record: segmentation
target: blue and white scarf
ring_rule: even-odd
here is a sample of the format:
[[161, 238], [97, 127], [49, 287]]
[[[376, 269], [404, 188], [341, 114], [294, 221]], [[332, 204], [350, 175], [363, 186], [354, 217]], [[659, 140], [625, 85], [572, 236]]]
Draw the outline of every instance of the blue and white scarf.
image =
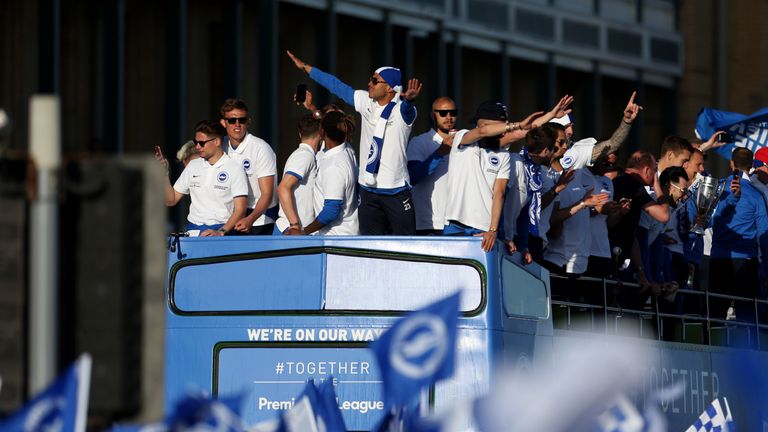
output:
[[520, 153], [521, 158], [525, 168], [527, 195], [530, 200], [528, 213], [529, 215], [529, 233], [539, 237], [539, 226], [541, 207], [541, 192], [543, 184], [542, 182], [540, 166], [535, 163], [529, 156], [527, 148], [523, 147]]
[[366, 167], [366, 171], [373, 174], [378, 173], [387, 123], [394, 108], [397, 102], [397, 96], [384, 108], [379, 119], [378, 119], [374, 130], [373, 139], [369, 151]]

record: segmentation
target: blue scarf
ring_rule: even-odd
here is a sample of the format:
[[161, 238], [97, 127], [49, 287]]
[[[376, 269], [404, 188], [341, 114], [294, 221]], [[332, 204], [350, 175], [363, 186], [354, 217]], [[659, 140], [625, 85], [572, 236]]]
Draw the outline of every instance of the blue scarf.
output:
[[541, 207], [541, 198], [542, 182], [540, 166], [535, 163], [529, 156], [527, 148], [523, 147], [520, 153], [521, 158], [525, 168], [527, 195], [530, 200], [528, 213], [529, 215], [529, 233], [535, 236], [539, 236], [539, 226]]
[[378, 173], [383, 145], [384, 136], [388, 120], [396, 104], [396, 98], [384, 108], [379, 119], [378, 119], [374, 130], [373, 139], [369, 151], [366, 167], [366, 171], [373, 174]]

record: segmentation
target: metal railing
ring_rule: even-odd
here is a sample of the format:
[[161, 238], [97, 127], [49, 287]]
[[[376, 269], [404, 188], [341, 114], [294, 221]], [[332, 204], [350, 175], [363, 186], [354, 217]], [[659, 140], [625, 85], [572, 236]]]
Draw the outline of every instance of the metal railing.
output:
[[[572, 309], [577, 309], [581, 312], [588, 312], [590, 331], [600, 331], [606, 334], [619, 332], [619, 319], [626, 315], [639, 317], [639, 336], [644, 337], [643, 321], [655, 320], [655, 339], [665, 340], [665, 319], [679, 321], [681, 325], [681, 342], [687, 341], [686, 332], [686, 323], [700, 323], [705, 330], [703, 344], [713, 346], [713, 329], [725, 328], [725, 346], [731, 346], [731, 329], [746, 328], [746, 346], [761, 350], [761, 331], [768, 336], [768, 324], [760, 322], [761, 307], [768, 310], [768, 301], [755, 298], [749, 298], [710, 292], [685, 289], [678, 289], [678, 293], [688, 296], [698, 302], [704, 297], [704, 314], [682, 314], [659, 311], [659, 303], [651, 295], [651, 300], [643, 310], [632, 309], [608, 304], [608, 289], [639, 289], [639, 284], [608, 279], [585, 277], [574, 279], [552, 274], [550, 275], [552, 286], [571, 283], [583, 284], [590, 290], [602, 289], [602, 304], [577, 302], [552, 298], [553, 309], [558, 306], [566, 309], [566, 325], [568, 329], [573, 326]], [[712, 317], [710, 313], [710, 299], [719, 299], [745, 303], [750, 301], [754, 308], [754, 321], [746, 321]], [[596, 313], [603, 316], [603, 330], [596, 329]], [[611, 317], [615, 317], [613, 329], [610, 322]], [[558, 329], [558, 323], [556, 319], [554, 324]]]

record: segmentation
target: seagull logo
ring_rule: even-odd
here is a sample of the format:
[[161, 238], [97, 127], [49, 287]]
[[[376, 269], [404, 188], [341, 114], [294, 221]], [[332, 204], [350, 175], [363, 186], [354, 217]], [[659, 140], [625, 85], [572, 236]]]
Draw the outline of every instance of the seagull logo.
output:
[[443, 362], [448, 354], [448, 330], [444, 322], [440, 317], [430, 313], [421, 313], [413, 316], [406, 321], [398, 328], [393, 336], [390, 354], [390, 363], [397, 372], [404, 376], [414, 379], [420, 379], [434, 374]]

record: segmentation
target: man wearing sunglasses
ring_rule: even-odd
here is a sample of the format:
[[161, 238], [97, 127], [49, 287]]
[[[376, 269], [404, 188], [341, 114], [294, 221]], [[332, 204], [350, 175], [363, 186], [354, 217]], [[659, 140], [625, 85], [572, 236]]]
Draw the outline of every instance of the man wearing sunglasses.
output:
[[417, 235], [441, 235], [445, 224], [444, 214], [448, 183], [447, 178], [449, 153], [452, 147], [442, 142], [448, 138], [456, 124], [457, 109], [454, 101], [447, 97], [440, 97], [433, 102], [431, 116], [433, 127], [428, 131], [411, 139], [407, 149], [409, 177], [413, 186], [412, 195], [415, 208]]
[[224, 140], [223, 149], [230, 157], [241, 165], [247, 176], [249, 187], [248, 201], [246, 215], [237, 222], [234, 228], [238, 234], [264, 235], [271, 235], [278, 215], [278, 210], [276, 188], [277, 171], [275, 154], [270, 145], [263, 140], [249, 133], [247, 127], [249, 122], [248, 109], [244, 101], [237, 99], [226, 99], [220, 110], [221, 118], [220, 123], [226, 130], [227, 135]]
[[[167, 176], [164, 187], [165, 204], [170, 207], [176, 205], [184, 195], [190, 195], [191, 201], [187, 229], [192, 234], [197, 233], [201, 236], [222, 236], [232, 231], [237, 221], [244, 216], [247, 202], [248, 186], [245, 174], [240, 165], [223, 152], [221, 145], [225, 131], [218, 122], [202, 121], [197, 124], [193, 141], [200, 157], [189, 162], [173, 186]], [[168, 164], [159, 147], [156, 147], [156, 158], [167, 170]]]
[[407, 164], [406, 149], [412, 125], [416, 118], [416, 109], [411, 102], [419, 95], [422, 86], [417, 79], [410, 79], [407, 87], [403, 89], [400, 70], [393, 67], [380, 67], [370, 78], [366, 90], [355, 90], [335, 77], [305, 63], [288, 51], [287, 53], [297, 68], [308, 74], [311, 78], [350, 105], [361, 115], [359, 162], [359, 190], [360, 204], [358, 208], [359, 230], [362, 235], [415, 235], [415, 213], [411, 196], [411, 187]]

